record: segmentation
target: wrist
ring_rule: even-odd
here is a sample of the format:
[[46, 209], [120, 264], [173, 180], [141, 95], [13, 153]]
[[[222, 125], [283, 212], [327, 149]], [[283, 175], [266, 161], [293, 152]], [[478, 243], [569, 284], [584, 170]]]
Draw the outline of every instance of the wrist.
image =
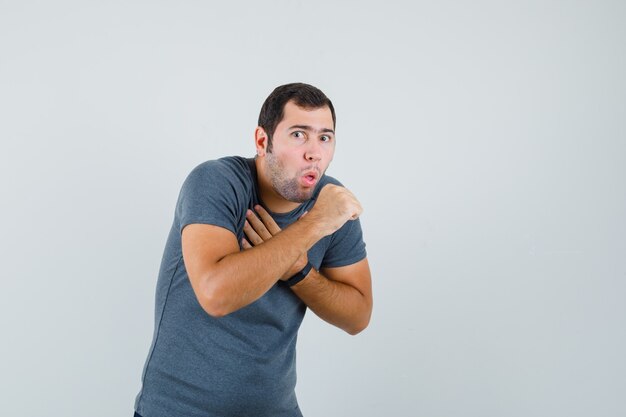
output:
[[324, 229], [324, 223], [322, 218], [318, 218], [315, 212], [313, 211], [306, 214], [307, 215], [302, 217], [296, 222], [304, 229], [304, 233], [312, 239], [312, 244], [314, 244], [329, 234]]
[[299, 283], [307, 277], [310, 273], [313, 268], [313, 265], [309, 262], [307, 260], [307, 262], [303, 269], [298, 272], [294, 275], [285, 281], [289, 287], [293, 287], [295, 285]]

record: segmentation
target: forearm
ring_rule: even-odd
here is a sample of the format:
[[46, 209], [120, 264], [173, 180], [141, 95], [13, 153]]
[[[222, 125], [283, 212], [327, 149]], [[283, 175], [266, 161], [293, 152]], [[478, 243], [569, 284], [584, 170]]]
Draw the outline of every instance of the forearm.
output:
[[330, 280], [313, 268], [306, 278], [291, 288], [294, 292], [305, 304], [321, 318], [327, 322], [340, 328], [350, 334], [355, 335], [367, 327], [371, 316], [372, 306], [371, 299], [354, 287], [341, 282]]
[[222, 316], [237, 310], [253, 302], [265, 294], [290, 267], [320, 239], [314, 225], [306, 221], [298, 221], [279, 233], [272, 239], [250, 249], [236, 252], [226, 255], [206, 271], [202, 280], [202, 292], [206, 301], [203, 306], [211, 315]]
[[[304, 280], [290, 288], [321, 318], [351, 334], [356, 334], [365, 328], [369, 322], [372, 307], [371, 280], [367, 258], [350, 265], [324, 269], [325, 276], [312, 269]], [[251, 211], [247, 213], [247, 219], [251, 224], [243, 228], [251, 243], [242, 242], [246, 246], [256, 248], [249, 250], [266, 249], [270, 257], [272, 250], [280, 250], [269, 245], [278, 238], [287, 240], [280, 247], [289, 248], [289, 239], [294, 239], [294, 244], [302, 236], [294, 229], [306, 226], [312, 228], [315, 238], [310, 240], [306, 250], [321, 238], [335, 232], [349, 220], [358, 217], [362, 209], [354, 196], [342, 187], [327, 185], [321, 191], [312, 211], [282, 232], [268, 212], [260, 206], [254, 206], [259, 219]], [[274, 270], [273, 278], [277, 276], [286, 279], [301, 270], [307, 261], [307, 257], [301, 245], [294, 245], [290, 250], [299, 249], [296, 253], [291, 252], [286, 263], [281, 264], [280, 270]]]

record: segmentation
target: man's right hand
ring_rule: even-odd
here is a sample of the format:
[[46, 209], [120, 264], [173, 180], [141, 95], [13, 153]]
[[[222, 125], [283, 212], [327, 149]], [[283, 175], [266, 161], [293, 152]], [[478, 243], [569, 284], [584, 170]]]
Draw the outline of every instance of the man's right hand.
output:
[[354, 195], [347, 189], [341, 186], [331, 184], [327, 184], [321, 190], [313, 207], [303, 220], [315, 222], [320, 232], [325, 236], [332, 234], [343, 226], [347, 221], [357, 219], [363, 211], [361, 205]]

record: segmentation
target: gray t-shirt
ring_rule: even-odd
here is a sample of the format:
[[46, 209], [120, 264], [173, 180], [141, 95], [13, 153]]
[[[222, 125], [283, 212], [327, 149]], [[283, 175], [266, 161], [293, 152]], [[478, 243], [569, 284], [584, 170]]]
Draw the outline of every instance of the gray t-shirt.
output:
[[[182, 257], [181, 232], [186, 225], [196, 223], [217, 225], [233, 232], [241, 241], [246, 210], [260, 203], [254, 160], [240, 157], [228, 157], [205, 162], [194, 169], [183, 184], [176, 207], [174, 220], [166, 245], [157, 282], [154, 336], [143, 372], [142, 389], [136, 398], [135, 410], [144, 417], [238, 417], [251, 416], [292, 417], [301, 416], [294, 390], [296, 382], [295, 348], [298, 330], [306, 310], [305, 304], [281, 281], [277, 283], [257, 301], [222, 318], [211, 317], [202, 309], [193, 292]], [[340, 230], [316, 243], [307, 254], [315, 269], [350, 265], [367, 257], [360, 224], [357, 220], [347, 222]], [[313, 198], [289, 213], [270, 213], [281, 228], [285, 228], [313, 206], [315, 198], [325, 184], [338, 182], [330, 176], [322, 176]]]

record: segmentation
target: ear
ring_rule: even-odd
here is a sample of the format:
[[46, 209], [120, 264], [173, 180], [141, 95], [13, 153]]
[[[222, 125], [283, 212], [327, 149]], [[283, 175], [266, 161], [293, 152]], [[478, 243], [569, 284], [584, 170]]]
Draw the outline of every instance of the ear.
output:
[[268, 137], [265, 131], [262, 127], [258, 126], [255, 130], [255, 142], [256, 152], [258, 156], [265, 156], [267, 148], [268, 141]]

